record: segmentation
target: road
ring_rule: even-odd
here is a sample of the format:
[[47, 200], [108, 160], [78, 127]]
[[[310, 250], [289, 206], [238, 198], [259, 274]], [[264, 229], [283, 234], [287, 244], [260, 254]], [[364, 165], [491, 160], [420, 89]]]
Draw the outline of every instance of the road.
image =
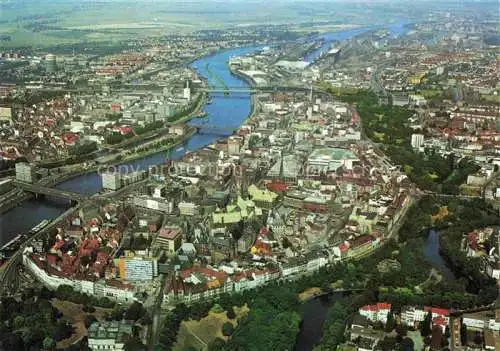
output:
[[150, 330], [149, 345], [148, 349], [152, 351], [154, 347], [158, 342], [159, 335], [161, 327], [161, 316], [162, 308], [161, 308], [163, 301], [163, 292], [165, 284], [165, 276], [161, 275], [160, 280], [160, 285], [159, 292], [157, 295], [156, 300], [151, 310], [153, 312], [152, 323]]

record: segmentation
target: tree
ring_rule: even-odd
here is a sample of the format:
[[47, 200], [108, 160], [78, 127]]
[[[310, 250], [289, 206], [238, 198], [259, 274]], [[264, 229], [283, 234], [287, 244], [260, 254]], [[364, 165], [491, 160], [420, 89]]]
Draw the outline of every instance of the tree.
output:
[[223, 350], [226, 344], [226, 343], [223, 339], [216, 337], [208, 346], [208, 351], [219, 351]]
[[92, 313], [96, 311], [96, 310], [93, 306], [89, 304], [85, 304], [82, 309], [84, 311], [82, 312]]
[[19, 315], [15, 317], [14, 316], [13, 325], [14, 329], [20, 329], [24, 326], [25, 320], [23, 316]]
[[136, 336], [132, 336], [127, 339], [124, 346], [124, 350], [127, 351], [144, 351], [147, 349], [146, 348], [142, 343], [140, 339]]
[[396, 329], [396, 332], [401, 339], [405, 336], [406, 336], [408, 331], [406, 325], [402, 324], [398, 324], [395, 329]]
[[402, 351], [413, 351], [414, 349], [414, 344], [411, 338], [405, 337], [402, 341], [399, 349]]
[[216, 303], [215, 303], [211, 309], [210, 311], [216, 313], [220, 313], [224, 311], [224, 310], [221, 306], [220, 304]]
[[117, 306], [117, 307], [114, 308], [109, 316], [109, 319], [112, 320], [122, 320], [124, 315], [124, 313], [121, 308]]
[[387, 321], [385, 327], [385, 331], [389, 333], [390, 332], [395, 329], [396, 323], [393, 313], [390, 311], [387, 316]]
[[385, 338], [380, 341], [377, 345], [377, 346], [376, 350], [383, 351], [392, 351], [396, 349], [396, 339], [393, 337], [386, 336]]
[[90, 314], [85, 316], [84, 325], [85, 323], [85, 328], [88, 329], [92, 324], [93, 323], [97, 321], [96, 317]]
[[222, 334], [225, 336], [231, 336], [233, 334], [234, 328], [232, 323], [230, 322], [225, 322], [222, 327]]
[[467, 345], [467, 325], [462, 323], [460, 330], [460, 336], [461, 344], [463, 345]]
[[231, 225], [230, 230], [232, 236], [235, 242], [237, 241], [243, 236], [244, 232], [244, 225], [243, 221], [240, 221]]
[[235, 319], [236, 317], [236, 315], [233, 307], [232, 307], [227, 311], [226, 315], [228, 319]]
[[144, 325], [148, 325], [152, 324], [153, 321], [149, 313], [147, 313], [142, 317], [141, 322], [141, 324]]
[[422, 336], [425, 337], [430, 335], [431, 333], [432, 314], [431, 311], [429, 311], [426, 316], [424, 320], [421, 322], [420, 327], [420, 331]]
[[474, 343], [477, 345], [482, 345], [483, 341], [483, 339], [480, 332], [478, 331], [476, 331], [474, 338]]
[[55, 340], [52, 338], [48, 336], [44, 338], [43, 343], [43, 348], [47, 350], [51, 350], [51, 349], [55, 348], [56, 344]]
[[445, 338], [449, 338], [451, 335], [450, 329], [448, 325], [446, 325], [445, 332]]
[[135, 302], [125, 311], [124, 318], [127, 320], [131, 320], [136, 321], [143, 317], [146, 311], [145, 310], [141, 303]]

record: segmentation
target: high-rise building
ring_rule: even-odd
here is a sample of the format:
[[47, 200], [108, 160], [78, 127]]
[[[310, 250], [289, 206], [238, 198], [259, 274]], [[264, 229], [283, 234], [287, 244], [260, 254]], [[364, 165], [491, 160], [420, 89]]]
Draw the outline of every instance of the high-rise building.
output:
[[190, 101], [191, 97], [191, 90], [189, 85], [189, 81], [187, 81], [186, 84], [186, 86], [183, 91], [183, 97], [188, 101]]
[[231, 155], [239, 154], [240, 152], [240, 144], [241, 146], [243, 140], [242, 139], [241, 137], [233, 136], [228, 138], [227, 143], [228, 149], [228, 153]]
[[6, 123], [11, 124], [12, 122], [12, 111], [11, 107], [4, 107], [0, 106], [0, 123]]
[[158, 264], [156, 258], [144, 257], [122, 257], [119, 262], [119, 266], [120, 278], [124, 280], [131, 281], [138, 281], [151, 280], [158, 276]]
[[53, 54], [47, 54], [45, 57], [44, 65], [46, 70], [49, 72], [55, 72], [57, 68], [56, 60], [56, 56]]
[[121, 188], [122, 184], [121, 183], [121, 174], [118, 172], [105, 172], [101, 174], [102, 183], [104, 189], [112, 190], [116, 190], [120, 188]]
[[411, 145], [414, 149], [418, 149], [423, 145], [424, 141], [424, 135], [422, 134], [412, 134], [411, 139]]
[[23, 162], [19, 162], [21, 163], [16, 163], [16, 179], [23, 182], [32, 183], [37, 180], [36, 179], [36, 170], [35, 166], [28, 164], [30, 163]]

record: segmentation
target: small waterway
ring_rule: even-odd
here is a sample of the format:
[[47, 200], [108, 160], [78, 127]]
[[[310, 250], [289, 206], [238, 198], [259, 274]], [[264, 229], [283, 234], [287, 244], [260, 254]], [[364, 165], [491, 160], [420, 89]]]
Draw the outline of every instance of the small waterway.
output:
[[438, 270], [444, 277], [444, 278], [452, 280], [456, 279], [455, 275], [449, 268], [439, 252], [440, 246], [440, 240], [439, 242], [440, 233], [438, 230], [430, 229], [423, 249], [423, 254], [431, 265]]
[[322, 335], [322, 328], [328, 314], [329, 309], [335, 301], [339, 300], [343, 297], [343, 293], [334, 293], [320, 296], [306, 302], [301, 306], [302, 319], [300, 327], [300, 331], [297, 337], [294, 351], [308, 351], [312, 350], [314, 346], [320, 342]]

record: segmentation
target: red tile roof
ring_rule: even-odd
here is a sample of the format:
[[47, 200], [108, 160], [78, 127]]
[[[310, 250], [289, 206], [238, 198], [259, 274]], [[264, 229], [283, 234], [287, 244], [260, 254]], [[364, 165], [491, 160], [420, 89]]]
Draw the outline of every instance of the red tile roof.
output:
[[447, 309], [438, 308], [434, 307], [430, 307], [426, 306], [425, 308], [424, 306], [424, 311], [427, 312], [431, 311], [432, 314], [437, 314], [443, 316], [448, 316], [449, 314], [449, 310]]
[[168, 228], [162, 228], [159, 233], [158, 235], [159, 237], [167, 239], [172, 240], [178, 237], [181, 233], [180, 229]]

